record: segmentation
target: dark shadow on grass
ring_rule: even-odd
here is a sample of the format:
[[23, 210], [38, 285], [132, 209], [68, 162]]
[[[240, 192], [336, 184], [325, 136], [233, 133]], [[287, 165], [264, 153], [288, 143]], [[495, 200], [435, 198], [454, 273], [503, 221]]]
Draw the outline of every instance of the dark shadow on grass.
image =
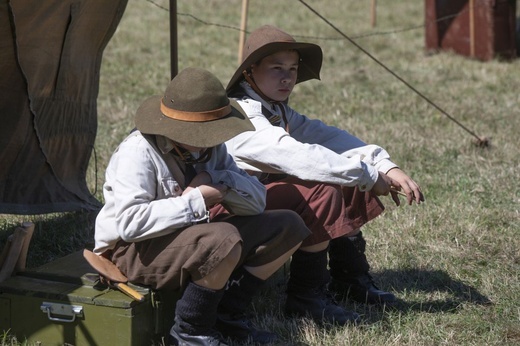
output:
[[392, 283], [392, 291], [399, 295], [400, 292], [405, 292], [442, 293], [449, 294], [450, 298], [439, 300], [417, 301], [400, 301], [398, 308], [404, 311], [443, 312], [453, 312], [463, 303], [470, 303], [476, 305], [488, 305], [492, 304], [491, 300], [473, 287], [458, 280], [452, 279], [449, 274], [444, 271], [440, 270], [408, 269], [409, 270], [389, 270], [384, 272], [385, 277], [396, 278], [400, 278]]
[[[462, 304], [468, 304], [486, 306], [492, 304], [491, 300], [473, 287], [459, 280], [455, 280], [446, 272], [442, 270], [433, 270], [412, 268], [403, 270], [386, 270], [372, 273], [377, 286], [382, 289], [393, 292], [398, 297], [398, 303], [393, 307], [373, 305], [358, 303], [349, 300], [337, 302], [348, 310], [353, 310], [359, 313], [363, 320], [362, 324], [367, 326], [376, 323], [388, 324], [384, 322], [394, 318], [396, 312], [405, 314], [422, 313], [455, 313], [460, 310]], [[277, 314], [276, 320], [284, 321], [283, 310], [285, 298], [285, 281], [289, 273], [285, 273], [286, 278], [279, 277], [270, 285], [261, 291], [258, 297], [255, 297], [256, 314]], [[425, 299], [418, 300], [402, 299], [403, 296], [421, 296]], [[288, 335], [283, 335], [286, 341], [292, 338]]]
[[[404, 270], [387, 270], [372, 273], [377, 286], [381, 289], [394, 293], [398, 300], [394, 306], [383, 306], [358, 303], [347, 300], [340, 303], [349, 310], [354, 310], [362, 316], [362, 325], [368, 326], [375, 323], [391, 326], [385, 322], [395, 318], [395, 313], [411, 314], [416, 313], [457, 313], [463, 304], [470, 304], [484, 306], [491, 305], [492, 301], [473, 287], [462, 282], [451, 278], [449, 274], [441, 270], [431, 270], [413, 268]], [[400, 298], [410, 293], [415, 293], [419, 296], [426, 296], [420, 300], [413, 300]], [[433, 298], [438, 296], [445, 297], [441, 299]]]
[[[92, 247], [94, 240], [94, 223], [97, 212], [72, 212], [43, 215], [29, 216], [23, 220], [35, 223], [34, 232], [30, 242], [27, 260], [27, 268], [35, 268], [72, 253], [87, 247]], [[20, 225], [12, 223], [4, 226], [0, 231], [0, 252], [5, 245], [8, 237]]]

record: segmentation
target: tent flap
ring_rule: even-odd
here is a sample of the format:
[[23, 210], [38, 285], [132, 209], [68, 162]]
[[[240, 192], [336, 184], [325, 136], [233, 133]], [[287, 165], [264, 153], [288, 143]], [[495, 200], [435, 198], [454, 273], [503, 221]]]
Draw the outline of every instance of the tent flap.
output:
[[81, 210], [98, 210], [102, 205], [89, 191], [86, 182], [86, 173], [95, 141], [97, 129], [97, 98], [99, 90], [99, 75], [103, 51], [119, 23], [127, 4], [127, 0], [55, 0], [51, 1], [31, 0], [0, 0], [0, 106], [1, 123], [0, 134], [0, 213], [15, 214], [34, 214]]

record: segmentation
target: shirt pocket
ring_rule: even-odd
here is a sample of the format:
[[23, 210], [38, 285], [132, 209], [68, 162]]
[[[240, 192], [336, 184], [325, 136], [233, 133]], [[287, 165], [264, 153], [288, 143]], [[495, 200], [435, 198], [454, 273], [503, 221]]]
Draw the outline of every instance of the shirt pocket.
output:
[[165, 178], [161, 179], [158, 188], [158, 197], [161, 198], [176, 197], [182, 195], [182, 189], [176, 180], [170, 177]]

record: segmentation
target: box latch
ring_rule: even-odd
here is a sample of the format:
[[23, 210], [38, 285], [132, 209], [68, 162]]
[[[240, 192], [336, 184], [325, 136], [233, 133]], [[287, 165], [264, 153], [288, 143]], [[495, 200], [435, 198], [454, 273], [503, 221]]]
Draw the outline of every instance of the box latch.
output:
[[69, 323], [75, 321], [76, 317], [83, 317], [83, 306], [65, 304], [57, 303], [43, 302], [40, 307], [43, 313], [47, 314], [49, 320], [59, 322], [65, 322]]

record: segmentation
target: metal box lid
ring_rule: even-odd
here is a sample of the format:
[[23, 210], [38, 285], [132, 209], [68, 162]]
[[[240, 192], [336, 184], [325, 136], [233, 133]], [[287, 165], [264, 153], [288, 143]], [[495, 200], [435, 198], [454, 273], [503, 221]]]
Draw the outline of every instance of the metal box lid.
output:
[[[0, 283], [0, 294], [5, 293], [37, 297], [50, 300], [68, 301], [68, 302], [124, 308], [130, 308], [140, 303], [117, 290], [100, 285], [97, 281], [98, 274], [83, 257], [82, 251], [78, 251], [62, 258], [48, 263], [40, 267], [22, 272]], [[150, 299], [150, 289], [128, 284], [144, 296], [146, 301]]]

